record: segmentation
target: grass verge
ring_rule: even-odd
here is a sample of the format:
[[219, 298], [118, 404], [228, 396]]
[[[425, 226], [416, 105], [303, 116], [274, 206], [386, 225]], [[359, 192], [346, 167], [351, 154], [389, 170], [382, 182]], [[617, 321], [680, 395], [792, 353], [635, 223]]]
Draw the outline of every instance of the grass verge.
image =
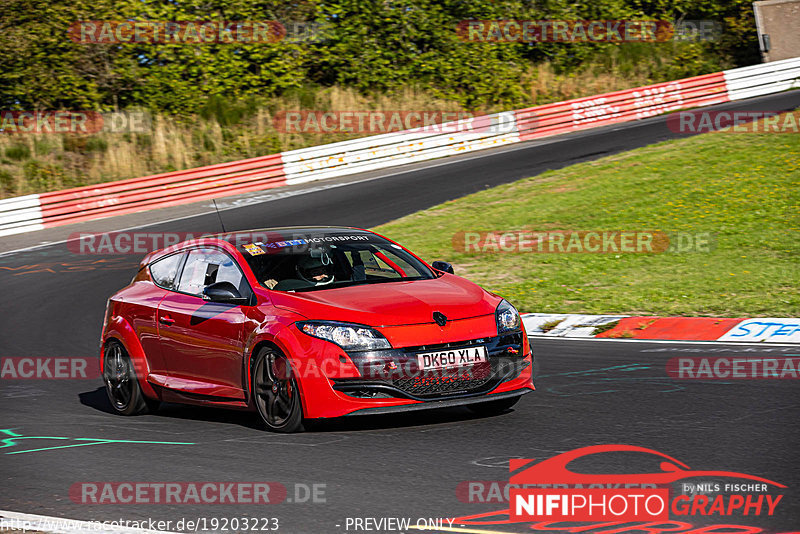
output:
[[[452, 201], [378, 227], [377, 231], [402, 243], [427, 260], [444, 259], [454, 264], [456, 272], [507, 298], [522, 311], [642, 314], [700, 316], [800, 316], [800, 137], [796, 134], [749, 134], [715, 133], [671, 141], [542, 174]], [[464, 253], [454, 249], [453, 237], [457, 232], [512, 231], [520, 230], [545, 231], [549, 230], [618, 231], [711, 232], [716, 243], [710, 252], [618, 254], [610, 253]]]

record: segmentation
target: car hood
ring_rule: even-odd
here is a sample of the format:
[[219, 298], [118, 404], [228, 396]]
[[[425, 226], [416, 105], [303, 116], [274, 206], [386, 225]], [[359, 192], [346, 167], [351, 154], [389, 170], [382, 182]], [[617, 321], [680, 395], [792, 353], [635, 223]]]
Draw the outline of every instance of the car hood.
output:
[[440, 311], [450, 320], [454, 320], [493, 314], [501, 299], [475, 284], [457, 276], [446, 274], [436, 279], [380, 283], [304, 292], [269, 292], [273, 305], [299, 314], [309, 319], [351, 322], [378, 327], [433, 323], [433, 311]]

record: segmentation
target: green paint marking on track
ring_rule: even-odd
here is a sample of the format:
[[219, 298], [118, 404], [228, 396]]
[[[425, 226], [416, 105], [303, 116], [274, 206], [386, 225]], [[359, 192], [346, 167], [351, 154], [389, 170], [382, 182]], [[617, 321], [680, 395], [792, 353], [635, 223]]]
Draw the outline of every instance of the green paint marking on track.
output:
[[75, 447], [116, 443], [141, 444], [180, 445], [193, 445], [196, 443], [185, 442], [150, 441], [134, 440], [121, 440], [97, 438], [78, 438], [47, 436], [24, 436], [13, 431], [13, 429], [0, 429], [0, 433], [10, 436], [10, 437], [0, 440], [0, 449], [18, 445], [17, 441], [24, 439], [72, 440], [87, 442], [83, 443], [40, 448], [8, 452], [4, 454], [17, 454]]

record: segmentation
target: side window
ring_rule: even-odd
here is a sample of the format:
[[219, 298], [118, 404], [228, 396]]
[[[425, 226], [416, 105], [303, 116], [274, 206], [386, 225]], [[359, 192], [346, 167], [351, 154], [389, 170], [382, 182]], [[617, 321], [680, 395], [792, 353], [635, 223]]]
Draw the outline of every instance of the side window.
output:
[[420, 271], [400, 256], [387, 249], [380, 250], [362, 250], [358, 251], [359, 258], [352, 257], [351, 263], [355, 263], [360, 261], [367, 277], [395, 278], [408, 277], [416, 277], [424, 275]]
[[190, 252], [182, 272], [177, 290], [182, 292], [200, 296], [206, 286], [216, 282], [227, 281], [233, 284], [243, 294], [248, 294], [247, 283], [235, 262], [226, 254], [220, 251], [211, 249], [195, 249]]
[[386, 277], [392, 278], [399, 277], [398, 273], [383, 261], [381, 260], [370, 251], [366, 250], [359, 251], [359, 253], [364, 265], [366, 274], [368, 275]]
[[178, 271], [184, 254], [176, 253], [153, 262], [149, 267], [152, 278], [157, 285], [165, 289], [175, 289]]

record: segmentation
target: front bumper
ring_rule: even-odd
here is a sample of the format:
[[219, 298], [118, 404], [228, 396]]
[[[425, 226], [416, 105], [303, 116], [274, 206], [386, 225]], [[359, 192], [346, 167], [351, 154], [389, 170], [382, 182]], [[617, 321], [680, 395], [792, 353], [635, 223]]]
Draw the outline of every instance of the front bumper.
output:
[[[516, 379], [532, 362], [526, 357], [523, 344], [524, 337], [521, 332], [507, 335], [473, 339], [465, 341], [382, 350], [348, 353], [349, 358], [359, 370], [360, 378], [341, 378], [333, 381], [333, 389], [353, 397], [363, 399], [398, 398], [429, 402], [459, 397], [484, 395], [496, 389], [500, 384]], [[486, 347], [488, 360], [468, 367], [423, 371], [418, 367], [417, 354], [430, 352], [453, 351], [476, 346]]]
[[[449, 332], [451, 337], [459, 336], [463, 341], [443, 343], [434, 336], [418, 335], [419, 331], [408, 329], [407, 338], [428, 339], [429, 345], [364, 352], [346, 352], [332, 343], [305, 335], [294, 329], [286, 329], [283, 333], [281, 346], [289, 354], [304, 355], [292, 361], [302, 395], [304, 416], [311, 419], [340, 417], [352, 414], [384, 413], [459, 405], [492, 400], [506, 394], [521, 395], [533, 389], [533, 358], [525, 332], [497, 337], [493, 316], [490, 327], [472, 328]], [[480, 341], [487, 349], [487, 356], [492, 365], [476, 382], [458, 378], [452, 387], [439, 388], [435, 380], [420, 374], [416, 368], [416, 353], [434, 351], [444, 346], [457, 347], [476, 345]], [[426, 381], [435, 387], [430, 391], [425, 390]], [[397, 374], [403, 370], [411, 372], [405, 376]], [[412, 381], [397, 383], [396, 379]]]

